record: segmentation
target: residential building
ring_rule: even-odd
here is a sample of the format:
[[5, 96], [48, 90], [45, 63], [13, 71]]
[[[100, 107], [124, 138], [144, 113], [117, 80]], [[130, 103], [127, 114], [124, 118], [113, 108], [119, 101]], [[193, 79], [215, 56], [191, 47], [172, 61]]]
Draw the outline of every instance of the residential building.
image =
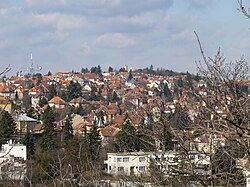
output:
[[4, 176], [5, 180], [7, 178], [11, 180], [23, 180], [26, 174], [26, 164], [25, 162], [27, 158], [27, 153], [26, 146], [23, 145], [18, 143], [15, 143], [10, 140], [7, 144], [2, 145], [2, 149], [0, 151], [0, 178], [1, 180]]
[[209, 167], [210, 163], [210, 159], [209, 154], [198, 152], [189, 152], [187, 158], [181, 156], [178, 152], [174, 151], [167, 151], [163, 154], [161, 151], [157, 153], [155, 152], [134, 152], [112, 153], [107, 153], [107, 160], [103, 162], [106, 166], [106, 172], [110, 174], [117, 175], [138, 175], [136, 176], [145, 175], [150, 175], [150, 171], [151, 167], [158, 170], [163, 172], [166, 175], [176, 175], [175, 169], [184, 167], [187, 165], [188, 167], [190, 163], [196, 166], [195, 173], [202, 175], [206, 175], [210, 174]]
[[21, 115], [17, 115], [15, 119], [17, 131], [20, 133], [24, 133], [28, 132], [33, 131], [33, 130], [37, 123], [37, 120], [27, 116], [26, 114], [19, 114]]

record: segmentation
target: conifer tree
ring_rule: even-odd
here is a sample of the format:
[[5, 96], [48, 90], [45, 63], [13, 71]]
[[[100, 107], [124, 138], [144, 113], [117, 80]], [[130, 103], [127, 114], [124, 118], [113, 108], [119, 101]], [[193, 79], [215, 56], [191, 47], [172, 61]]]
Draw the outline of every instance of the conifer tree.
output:
[[172, 126], [176, 129], [181, 130], [186, 130], [191, 127], [192, 123], [192, 121], [189, 116], [188, 111], [187, 109], [182, 107], [178, 102], [175, 106], [176, 107], [175, 110], [174, 114], [172, 114], [171, 119]]
[[53, 110], [48, 106], [44, 113], [42, 117], [43, 125], [43, 130], [42, 137], [40, 143], [41, 147], [43, 151], [49, 151], [53, 150], [56, 146], [56, 133], [54, 127], [55, 116]]
[[139, 150], [138, 143], [139, 140], [135, 129], [133, 125], [132, 125], [130, 120], [128, 116], [129, 115], [126, 115], [122, 128], [122, 129], [118, 134], [116, 138], [115, 145], [115, 146], [117, 149], [117, 151], [121, 152], [126, 151], [131, 152]]
[[115, 102], [120, 101], [120, 99], [116, 92], [115, 91], [113, 92], [112, 101]]
[[129, 74], [127, 80], [128, 81], [129, 81], [133, 79], [132, 70], [130, 68]]
[[12, 116], [7, 111], [3, 111], [0, 117], [0, 148], [3, 144], [7, 143], [7, 141], [11, 139], [11, 135], [12, 136], [15, 134], [16, 130], [16, 125]]
[[35, 143], [32, 135], [31, 132], [28, 131], [28, 133], [27, 131], [23, 139], [23, 144], [26, 145], [27, 149], [27, 155], [28, 159], [31, 159], [35, 152]]
[[167, 103], [168, 102], [172, 102], [173, 100], [173, 96], [171, 91], [168, 87], [168, 84], [164, 84], [163, 87], [163, 94], [165, 95]]
[[109, 73], [114, 71], [114, 69], [110, 66], [109, 65], [108, 71]]
[[89, 146], [89, 152], [92, 160], [94, 161], [98, 160], [100, 151], [101, 149], [101, 138], [99, 130], [97, 129], [97, 125], [95, 120], [93, 128], [91, 129], [89, 133], [86, 133], [87, 138], [86, 136], [86, 138]]
[[81, 105], [77, 106], [75, 109], [74, 107], [74, 113], [76, 114], [80, 114], [78, 115], [84, 116], [85, 114], [85, 112], [82, 106], [83, 105]]
[[71, 139], [72, 139], [73, 135], [73, 133], [72, 120], [71, 115], [69, 115], [66, 120], [66, 122], [63, 128], [64, 140], [67, 145], [67, 141]]
[[69, 101], [73, 100], [71, 99], [77, 98], [82, 96], [82, 89], [81, 85], [77, 82], [76, 83], [72, 81], [70, 81], [69, 85], [67, 87], [67, 95], [68, 93], [67, 98], [66, 100]]
[[51, 84], [53, 85], [48, 86], [49, 93], [48, 94], [48, 98], [47, 96], [48, 100], [50, 100], [55, 96], [57, 95], [57, 92], [55, 84]]

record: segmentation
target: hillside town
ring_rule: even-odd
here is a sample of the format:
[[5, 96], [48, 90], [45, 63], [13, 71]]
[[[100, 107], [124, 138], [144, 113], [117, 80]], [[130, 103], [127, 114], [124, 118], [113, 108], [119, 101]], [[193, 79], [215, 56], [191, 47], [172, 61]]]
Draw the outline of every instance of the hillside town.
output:
[[[227, 93], [221, 92], [215, 93], [205, 77], [186, 73], [178, 73], [161, 69], [154, 70], [152, 64], [151, 67], [132, 71], [125, 67], [118, 71], [110, 67], [106, 73], [99, 67], [93, 67], [89, 70], [84, 68], [80, 72], [58, 73], [20, 75], [2, 78], [0, 84], [0, 105], [1, 109], [0, 126], [0, 141], [1, 145], [0, 158], [0, 186], [6, 186], [10, 184], [24, 186], [100, 186], [105, 185], [122, 186], [121, 181], [126, 185], [126, 181], [133, 186], [164, 186], [169, 185], [176, 186], [197, 184], [202, 186], [211, 185], [211, 180], [217, 185], [225, 185], [224, 180], [231, 185], [244, 184], [249, 174], [249, 162], [240, 141], [229, 142], [227, 138], [237, 135], [226, 133], [231, 132], [236, 128], [226, 129], [224, 121], [229, 114], [227, 108], [216, 103], [221, 99], [228, 106], [233, 104], [232, 91], [224, 89]], [[248, 86], [250, 82], [236, 80], [241, 96], [248, 97]], [[237, 149], [232, 156], [221, 151], [232, 147]], [[241, 137], [245, 137], [244, 129], [235, 129]], [[214, 111], [209, 107], [207, 97], [212, 101]], [[244, 102], [243, 106], [248, 112], [248, 103]], [[222, 94], [219, 99], [211, 96], [217, 94]], [[222, 173], [226, 172], [228, 179], [223, 178]], [[223, 84], [218, 85], [222, 88]], [[228, 173], [231, 168], [232, 172]]]

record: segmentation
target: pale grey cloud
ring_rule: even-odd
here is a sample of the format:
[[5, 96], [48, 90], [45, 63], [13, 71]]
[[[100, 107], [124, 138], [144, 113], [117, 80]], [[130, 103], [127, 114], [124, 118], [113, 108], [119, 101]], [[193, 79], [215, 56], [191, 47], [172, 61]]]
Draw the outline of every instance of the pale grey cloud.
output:
[[[0, 22], [1, 26], [0, 33], [0, 58], [1, 64], [7, 63], [11, 63], [13, 70], [22, 68], [28, 60], [30, 52], [33, 52], [34, 56], [47, 74], [48, 70], [54, 71], [97, 65], [101, 62], [101, 66], [115, 65], [118, 68], [126, 63], [135, 64], [139, 67], [149, 64], [155, 63], [155, 66], [168, 68], [181, 69], [183, 66], [181, 61], [188, 61], [191, 63], [186, 66], [194, 69], [195, 52], [199, 53], [193, 32], [195, 30], [199, 33], [201, 38], [209, 51], [215, 51], [219, 45], [219, 41], [225, 41], [225, 45], [233, 43], [226, 42], [235, 38], [230, 29], [231, 23], [226, 29], [220, 20], [216, 19], [216, 15], [223, 12], [216, 9], [218, 3], [220, 7], [229, 6], [234, 10], [233, 4], [228, 5], [226, 0], [182, 0], [175, 1], [173, 0], [53, 0], [0, 0]], [[248, 36], [243, 40], [241, 34], [238, 41], [243, 41], [238, 48], [247, 47]], [[238, 26], [233, 28], [238, 30], [242, 26]], [[231, 16], [227, 16], [227, 20], [231, 20]], [[227, 4], [220, 4], [223, 1]], [[225, 17], [223, 14], [219, 17]]]
[[216, 0], [187, 0], [189, 4], [190, 8], [199, 9], [201, 10], [208, 7], [212, 7], [214, 4], [215, 6]]
[[95, 41], [95, 45], [99, 46], [100, 47], [120, 48], [123, 48], [130, 47], [136, 44], [136, 41], [133, 39], [124, 35], [125, 34], [119, 33], [113, 33], [109, 34], [105, 34], [98, 37]]
[[56, 29], [61, 31], [68, 30], [82, 29], [86, 27], [87, 27], [88, 24], [86, 18], [82, 16], [69, 15], [57, 13], [49, 13], [47, 14], [38, 14], [34, 15], [35, 21], [37, 21], [37, 22], [45, 25], [52, 26]]
[[27, 10], [31, 11], [35, 10], [39, 12], [60, 12], [87, 15], [97, 16], [102, 15], [102, 16], [119, 15], [132, 15], [147, 11], [158, 9], [167, 9], [173, 5], [173, 0], [139, 0], [135, 2], [134, 0], [73, 0], [58, 0], [54, 1], [46, 0], [40, 1], [42, 0], [26, 0], [26, 6]]

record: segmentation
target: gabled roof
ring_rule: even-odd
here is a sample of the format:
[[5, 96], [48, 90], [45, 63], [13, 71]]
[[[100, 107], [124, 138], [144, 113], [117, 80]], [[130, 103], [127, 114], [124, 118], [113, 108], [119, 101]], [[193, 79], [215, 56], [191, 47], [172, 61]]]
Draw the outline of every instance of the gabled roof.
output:
[[118, 115], [114, 117], [113, 124], [115, 124], [122, 125], [125, 119], [125, 116], [123, 115]]
[[75, 103], [80, 104], [92, 104], [90, 102], [85, 99], [81, 97], [77, 97], [79, 98], [72, 99], [69, 103], [73, 104], [77, 104]]
[[14, 87], [10, 85], [9, 85], [4, 84], [0, 86], [0, 93], [13, 93], [14, 91]]
[[90, 126], [89, 127], [93, 126], [93, 124], [89, 122], [86, 121], [86, 122], [79, 123], [79, 124], [73, 127], [73, 130], [79, 130], [83, 132], [86, 126]]
[[41, 84], [42, 85], [36, 86], [34, 87], [29, 90], [29, 92], [33, 92], [46, 93], [50, 91], [45, 87], [45, 86]]
[[52, 104], [56, 104], [65, 105], [68, 103], [64, 101], [61, 97], [57, 96], [54, 97], [47, 103]]
[[107, 126], [101, 129], [100, 130], [101, 136], [106, 137], [114, 137], [118, 134], [119, 130], [118, 128], [111, 125], [112, 126]]
[[16, 121], [23, 122], [37, 122], [37, 120], [33, 118], [29, 117], [25, 114], [20, 114], [22, 115], [18, 115], [16, 118]]

